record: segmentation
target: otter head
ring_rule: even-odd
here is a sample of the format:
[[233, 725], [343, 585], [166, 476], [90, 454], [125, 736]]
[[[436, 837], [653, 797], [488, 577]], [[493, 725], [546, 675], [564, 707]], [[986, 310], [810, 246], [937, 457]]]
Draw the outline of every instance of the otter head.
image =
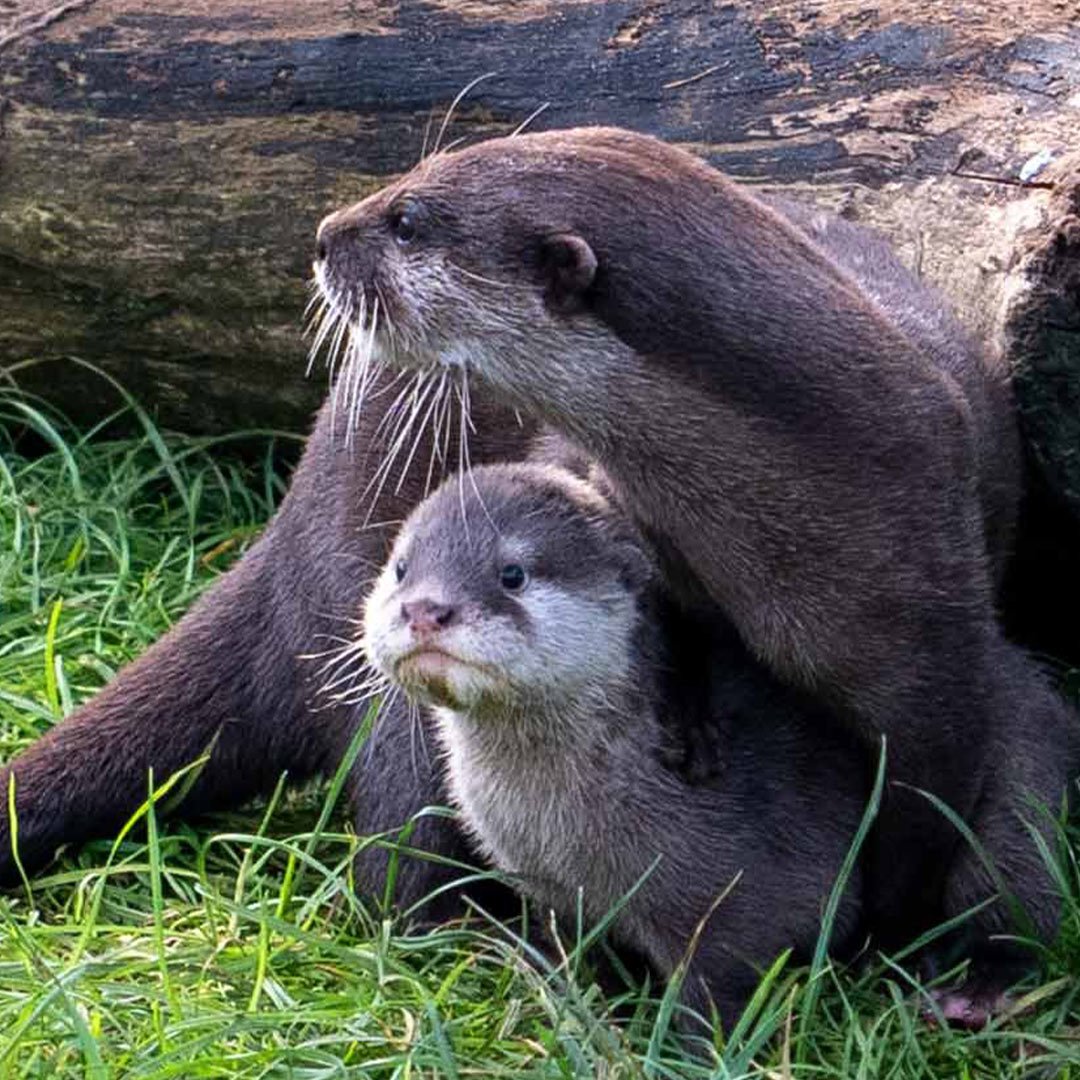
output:
[[474, 716], [524, 716], [586, 701], [626, 676], [638, 620], [638, 598], [652, 576], [651, 564], [624, 518], [588, 484], [559, 469], [530, 465], [503, 465], [478, 468], [468, 477], [453, 477], [414, 511], [402, 528], [389, 559], [364, 606], [364, 646], [369, 662], [415, 699]]
[[541, 416], [580, 401], [582, 384], [599, 393], [616, 390], [620, 381], [635, 375], [635, 355], [653, 352], [649, 336], [668, 349], [673, 328], [654, 326], [656, 310], [679, 312], [679, 325], [693, 318], [685, 299], [686, 281], [701, 275], [700, 255], [683, 255], [687, 243], [699, 241], [720, 176], [690, 155], [646, 136], [595, 127], [496, 139], [455, 152], [434, 154], [396, 182], [359, 203], [328, 216], [319, 227], [314, 271], [329, 308], [350, 323], [366, 357], [408, 369], [473, 369], [506, 400]]

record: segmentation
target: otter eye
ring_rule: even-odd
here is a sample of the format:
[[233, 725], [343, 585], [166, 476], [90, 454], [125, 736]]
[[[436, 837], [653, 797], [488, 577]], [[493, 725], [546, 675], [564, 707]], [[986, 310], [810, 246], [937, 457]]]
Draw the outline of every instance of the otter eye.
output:
[[522, 590], [527, 582], [527, 575], [523, 567], [518, 564], [507, 564], [500, 569], [499, 578], [501, 586], [509, 592], [518, 592]]
[[416, 212], [410, 207], [404, 207], [393, 212], [390, 219], [390, 226], [395, 238], [399, 244], [406, 245], [414, 239], [416, 232]]
[[407, 562], [403, 559], [398, 559], [396, 563], [395, 562], [394, 572], [397, 583], [401, 583], [406, 575], [407, 571]]

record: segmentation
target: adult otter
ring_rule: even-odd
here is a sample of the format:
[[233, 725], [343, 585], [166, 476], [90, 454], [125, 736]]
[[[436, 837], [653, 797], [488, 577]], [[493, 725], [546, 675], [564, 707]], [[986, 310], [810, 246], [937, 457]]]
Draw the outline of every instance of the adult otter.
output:
[[[688, 605], [719, 604], [756, 656], [847, 718], [868, 749], [886, 734], [893, 788], [878, 826], [869, 897], [877, 924], [907, 935], [934, 909], [958, 915], [995, 891], [979, 856], [916, 788], [928, 789], [970, 822], [1009, 891], [1023, 903], [1038, 935], [1052, 933], [1059, 909], [1048, 874], [1021, 818], [1031, 796], [1053, 810], [1060, 804], [1078, 758], [1075, 720], [1022, 650], [1005, 641], [994, 616], [994, 584], [1007, 553], [1019, 488], [1015, 425], [1008, 387], [926, 292], [879, 247], [796, 212], [792, 217], [756, 199], [686, 152], [644, 136], [610, 129], [578, 129], [498, 139], [431, 157], [384, 190], [326, 219], [319, 230], [317, 273], [326, 297], [362, 327], [367, 354], [397, 369], [467, 371], [504, 401], [568, 434], [601, 462], [630, 512], [656, 539]], [[977, 914], [979, 943], [1013, 923], [1001, 901]]]
[[[819, 936], [822, 915], [869, 795], [858, 745], [816, 716], [806, 700], [765, 673], [721, 620], [693, 620], [670, 603], [648, 552], [624, 515], [594, 488], [562, 469], [531, 464], [478, 467], [463, 489], [451, 478], [407, 519], [365, 607], [364, 652], [389, 681], [434, 709], [454, 800], [479, 848], [496, 866], [515, 875], [526, 895], [554, 909], [572, 930], [579, 914], [596, 923], [621, 902], [612, 937], [648, 958], [664, 979], [689, 959], [682, 999], [705, 1018], [713, 1001], [729, 1031], [766, 968], [786, 948], [807, 961]], [[715, 731], [715, 770], [690, 778], [669, 752], [690, 720]], [[832, 945], [851, 947], [858, 924], [860, 885], [856, 868], [832, 928]]]

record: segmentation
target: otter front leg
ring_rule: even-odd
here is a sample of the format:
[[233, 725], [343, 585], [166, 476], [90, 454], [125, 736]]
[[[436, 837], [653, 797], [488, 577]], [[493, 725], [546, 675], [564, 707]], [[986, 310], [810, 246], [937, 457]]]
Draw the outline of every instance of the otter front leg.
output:
[[0, 771], [0, 881], [11, 885], [17, 878], [8, 808], [9, 784], [14, 784], [19, 858], [28, 873], [47, 863], [59, 845], [114, 833], [147, 797], [150, 769], [157, 785], [212, 751], [185, 800], [185, 808], [200, 809], [235, 804], [272, 784], [283, 768], [304, 776], [332, 752], [331, 739], [297, 738], [301, 696], [289, 691], [287, 643], [271, 605], [266, 581], [268, 544], [265, 540], [216, 585], [174, 629], [122, 672], [101, 692]]

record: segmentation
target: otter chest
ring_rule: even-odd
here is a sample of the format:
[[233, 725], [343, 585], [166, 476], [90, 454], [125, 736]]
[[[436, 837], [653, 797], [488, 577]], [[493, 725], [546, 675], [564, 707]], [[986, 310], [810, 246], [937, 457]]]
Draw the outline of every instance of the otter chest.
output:
[[573, 910], [580, 889], [588, 910], [601, 915], [635, 885], [652, 863], [648, 838], [636, 828], [626, 805], [631, 778], [620, 774], [613, 762], [592, 762], [577, 749], [573, 754], [557, 746], [528, 747], [501, 739], [488, 741], [450, 715], [440, 717], [440, 734], [447, 752], [451, 795], [482, 850], [499, 868], [519, 876], [532, 896], [558, 909]]

